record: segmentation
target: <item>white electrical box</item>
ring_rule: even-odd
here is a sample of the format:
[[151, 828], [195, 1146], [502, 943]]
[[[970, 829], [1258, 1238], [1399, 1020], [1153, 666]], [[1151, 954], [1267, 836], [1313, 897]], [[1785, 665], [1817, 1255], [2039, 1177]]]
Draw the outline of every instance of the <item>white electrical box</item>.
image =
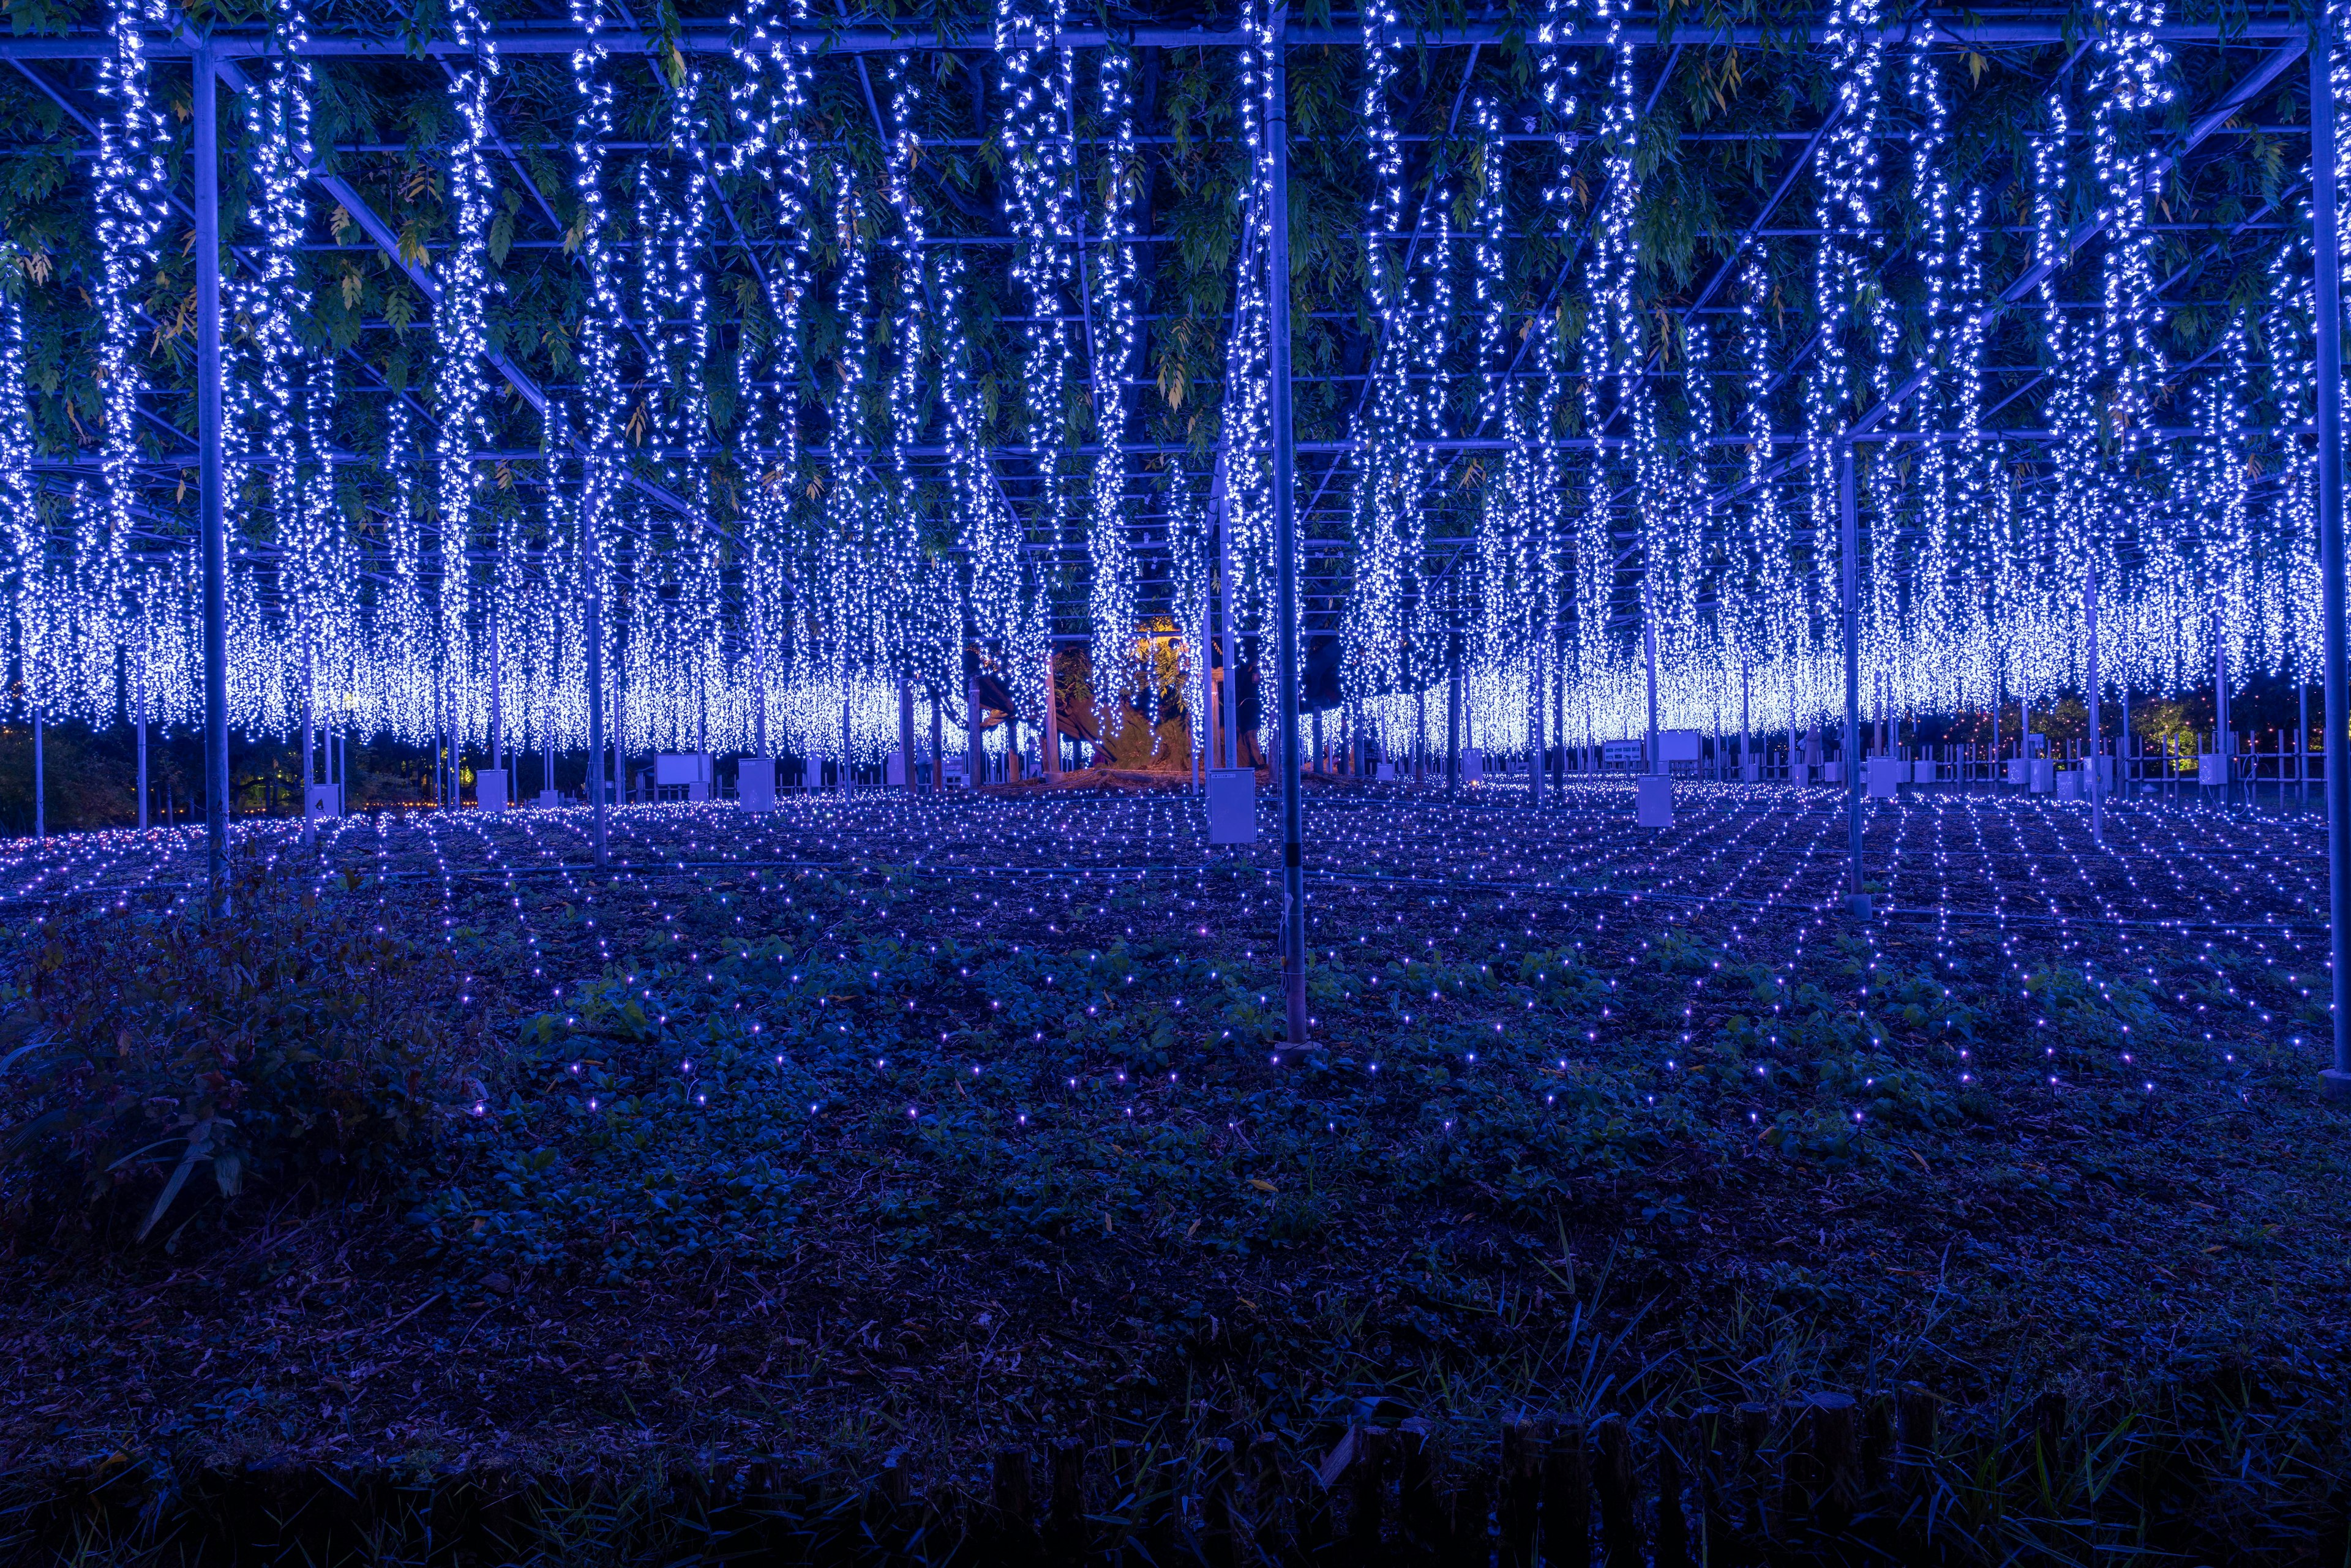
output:
[[1484, 776], [1484, 761], [1481, 749], [1474, 747], [1464, 747], [1461, 753], [1461, 775], [1463, 782], [1474, 784], [1481, 782]]
[[493, 812], [503, 812], [508, 806], [508, 775], [506, 769], [480, 769], [475, 772], [476, 804], [479, 809]]
[[1211, 845], [1255, 843], [1257, 836], [1255, 807], [1255, 770], [1251, 768], [1212, 768], [1207, 771], [1206, 803]]
[[1668, 775], [1642, 775], [1636, 781], [1636, 822], [1639, 827], [1664, 829], [1674, 826], [1673, 782]]
[[775, 809], [776, 800], [775, 781], [776, 762], [771, 758], [745, 758], [737, 763], [737, 808], [751, 811], [769, 811]]
[[312, 784], [308, 787], [307, 808], [308, 816], [319, 819], [339, 818], [341, 814], [341, 786], [335, 784]]

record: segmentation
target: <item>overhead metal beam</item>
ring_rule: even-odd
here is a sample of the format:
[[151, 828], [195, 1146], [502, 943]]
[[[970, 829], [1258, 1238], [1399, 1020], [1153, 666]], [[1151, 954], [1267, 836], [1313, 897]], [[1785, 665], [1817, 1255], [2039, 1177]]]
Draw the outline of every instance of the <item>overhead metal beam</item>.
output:
[[[893, 52], [909, 48], [994, 53], [994, 39], [984, 33], [956, 34], [872, 26], [841, 26], [771, 32], [764, 47], [813, 54]], [[1908, 43], [1919, 29], [1953, 47], [2032, 47], [2078, 43], [2085, 29], [2064, 19], [1983, 21], [1925, 18], [1875, 30], [1886, 44]], [[1138, 47], [1238, 49], [1255, 41], [1246, 30], [1141, 26], [1062, 28], [1045, 47], [1102, 47], [1114, 43]], [[1643, 46], [1794, 48], [1810, 46], [1825, 26], [1677, 26], [1661, 29], [1636, 17], [1634, 22]], [[311, 58], [418, 58], [444, 54], [472, 55], [474, 48], [441, 37], [420, 41], [394, 35], [340, 36], [323, 34], [306, 40], [296, 52]], [[736, 53], [747, 42], [730, 29], [701, 26], [674, 31], [605, 29], [598, 37], [614, 53]], [[2176, 23], [2151, 29], [2154, 37], [2168, 43], [2232, 44], [2301, 37], [2305, 22], [2262, 18], [2240, 24]], [[487, 35], [501, 57], [566, 54], [588, 46], [589, 35], [575, 26], [510, 24]], [[0, 58], [96, 59], [110, 57], [114, 46], [106, 35], [86, 34], [0, 38]], [[1527, 27], [1517, 21], [1479, 21], [1421, 31], [1398, 27], [1396, 36], [1418, 48], [1458, 47], [1525, 40]], [[279, 52], [266, 32], [227, 28], [213, 36], [212, 47], [222, 59], [258, 57]], [[1332, 26], [1296, 27], [1290, 37], [1294, 47], [1361, 47], [1360, 28]], [[193, 46], [188, 38], [158, 32], [145, 41], [151, 57], [187, 56]], [[1570, 47], [1604, 44], [1607, 29], [1584, 26], [1562, 36]]]

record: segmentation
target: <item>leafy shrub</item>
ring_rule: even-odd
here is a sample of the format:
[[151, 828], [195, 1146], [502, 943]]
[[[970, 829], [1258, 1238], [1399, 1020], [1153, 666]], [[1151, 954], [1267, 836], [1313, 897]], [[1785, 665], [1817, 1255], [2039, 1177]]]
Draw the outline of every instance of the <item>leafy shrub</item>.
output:
[[214, 920], [196, 911], [84, 911], [54, 921], [24, 951], [0, 998], [0, 1220], [20, 1225], [47, 1202], [84, 1203], [93, 1220], [120, 1202], [145, 1203], [143, 1239], [200, 1172], [232, 1198], [248, 1179], [373, 1173], [420, 1143], [434, 1123], [434, 1070], [449, 1065], [443, 1027], [452, 958], [371, 921], [345, 883], [323, 896], [295, 888], [293, 874], [248, 865], [239, 872], [231, 917]]

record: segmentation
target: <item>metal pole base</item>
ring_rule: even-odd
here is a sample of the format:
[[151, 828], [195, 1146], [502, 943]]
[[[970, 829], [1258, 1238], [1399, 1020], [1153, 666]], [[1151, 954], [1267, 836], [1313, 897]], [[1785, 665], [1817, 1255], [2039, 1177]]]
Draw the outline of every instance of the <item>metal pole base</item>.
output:
[[2322, 1098], [2331, 1103], [2351, 1104], [2351, 1073], [2328, 1067], [2320, 1072]]
[[1846, 914], [1857, 919], [1866, 920], [1872, 917], [1872, 895], [1865, 894], [1850, 894], [1845, 896], [1844, 904]]

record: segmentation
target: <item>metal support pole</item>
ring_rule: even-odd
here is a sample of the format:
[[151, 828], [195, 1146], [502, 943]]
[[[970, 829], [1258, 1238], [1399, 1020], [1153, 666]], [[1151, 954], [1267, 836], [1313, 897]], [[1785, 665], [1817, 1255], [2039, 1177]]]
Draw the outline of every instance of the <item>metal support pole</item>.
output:
[[917, 778], [914, 751], [914, 706], [910, 683], [902, 675], [898, 684], [899, 707], [899, 733], [903, 786], [910, 795], [917, 790]]
[[1040, 765], [1043, 777], [1056, 779], [1061, 771], [1061, 737], [1058, 711], [1058, 688], [1053, 651], [1049, 639], [1045, 658], [1045, 689], [1040, 736]]
[[[601, 583], [590, 581], [583, 620], [587, 672], [589, 723], [589, 760], [587, 784], [591, 801], [591, 840], [595, 864], [609, 864], [603, 687], [603, 643], [601, 622]], [[583, 542], [582, 558], [594, 559]]]
[[139, 804], [138, 827], [142, 832], [150, 826], [149, 795], [150, 791], [147, 701], [143, 656], [139, 670], [136, 716], [137, 764]]
[[[2346, 682], [2346, 568], [2343, 507], [2343, 399], [2341, 339], [2341, 271], [2336, 217], [2336, 160], [2331, 25], [2322, 20], [2322, 36], [2310, 52], [2318, 401], [2319, 540], [2324, 646], [2324, 790], [2328, 818], [2333, 1064], [2322, 1076], [2327, 1098], [2351, 1103], [2351, 766], [2345, 765], [2351, 753], [2351, 685]], [[2331, 17], [2331, 7], [2320, 7], [2321, 18]]]
[[1846, 793], [1850, 857], [1850, 884], [1846, 902], [1848, 912], [1865, 920], [1872, 910], [1864, 878], [1862, 786], [1858, 758], [1860, 739], [1857, 567], [1857, 513], [1854, 450], [1850, 439], [1840, 442], [1838, 459], [1841, 540], [1842, 620], [1845, 680], [1845, 717], [1844, 781]]
[[215, 916], [229, 914], [228, 862], [229, 795], [222, 352], [219, 262], [219, 164], [214, 52], [208, 37], [193, 48], [192, 98], [197, 334], [197, 436], [200, 455], [199, 525], [204, 633], [208, 902]]
[[1642, 609], [1646, 681], [1647, 729], [1645, 759], [1646, 772], [1661, 776], [1666, 771], [1659, 755], [1656, 647], [1648, 587], [1645, 577], [1642, 591]]
[[[498, 770], [503, 780], [506, 765], [503, 753], [502, 668], [498, 620], [494, 611], [490, 617], [490, 687], [489, 727], [493, 769]], [[512, 791], [502, 785], [501, 810], [508, 803]]]
[[1425, 783], [1426, 770], [1425, 759], [1426, 747], [1426, 687], [1415, 690], [1416, 717], [1412, 781], [1416, 787]]
[[1455, 630], [1448, 632], [1448, 671], [1447, 793], [1448, 800], [1457, 800], [1461, 776], [1461, 720], [1462, 689], [1460, 633]]
[[1531, 715], [1529, 775], [1531, 807], [1539, 810], [1544, 805], [1544, 775], [1547, 765], [1546, 738], [1544, 720], [1544, 648], [1540, 640], [1536, 644], [1530, 692]]
[[1219, 632], [1222, 654], [1219, 717], [1224, 747], [1223, 768], [1238, 768], [1238, 643], [1235, 634], [1228, 529], [1221, 526], [1217, 528]]
[[765, 683], [764, 643], [757, 640], [755, 628], [755, 640], [752, 646], [754, 747], [755, 756], [768, 758], [767, 731], [767, 701]]
[[932, 685], [929, 688], [930, 705], [930, 732], [929, 740], [930, 791], [935, 795], [943, 791], [944, 782], [943, 721], [943, 697], [938, 687]]
[[1291, 402], [1285, 12], [1277, 22], [1270, 59], [1266, 123], [1271, 163], [1269, 257], [1270, 410], [1275, 444], [1273, 485], [1277, 580], [1279, 729], [1282, 813], [1285, 923], [1286, 1040], [1294, 1048], [1307, 1043], [1305, 888], [1302, 865], [1302, 783], [1300, 774], [1300, 693], [1294, 501], [1295, 438]]
[[1740, 772], [1739, 781], [1743, 782], [1750, 745], [1750, 713], [1751, 678], [1748, 659], [1742, 653], [1741, 667], [1742, 686], [1740, 717], [1740, 744], [1738, 754]]
[[[2234, 756], [2230, 738], [2225, 645], [2225, 626], [2220, 605], [2216, 599], [2213, 612], [2215, 725], [2211, 750], [2222, 760], [2222, 803], [2230, 803], [2233, 799]], [[2324, 450], [2325, 438], [2322, 434], [2321, 445]]]
[[2101, 748], [2101, 709], [2097, 609], [2097, 580], [2094, 559], [2085, 566], [2085, 615], [2087, 643], [2088, 727], [2087, 779], [2091, 802], [2094, 843], [2103, 848], [2103, 791], [2099, 770]]
[[981, 722], [982, 716], [977, 685], [977, 658], [976, 649], [967, 646], [965, 664], [967, 732], [967, 784], [974, 789], [984, 781], [985, 756]]
[[44, 733], [45, 723], [43, 711], [37, 702], [32, 710], [33, 750], [33, 774], [35, 814], [35, 836], [38, 841], [46, 838]]
[[306, 846], [315, 842], [315, 823], [312, 808], [312, 788], [317, 741], [314, 702], [315, 682], [314, 654], [306, 637], [304, 647], [303, 671], [304, 674], [303, 706], [303, 760], [301, 771], [303, 824], [302, 841]]

